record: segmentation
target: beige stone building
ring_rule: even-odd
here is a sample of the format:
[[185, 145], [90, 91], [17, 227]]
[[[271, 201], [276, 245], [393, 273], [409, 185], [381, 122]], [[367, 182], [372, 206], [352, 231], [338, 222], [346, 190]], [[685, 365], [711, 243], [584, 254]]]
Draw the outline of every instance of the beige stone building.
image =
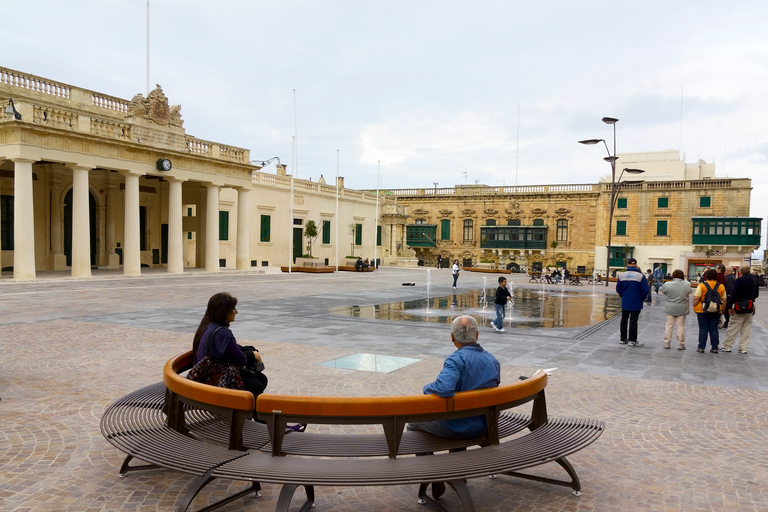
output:
[[[395, 197], [402, 214], [397, 221], [404, 224], [403, 244], [424, 264], [434, 264], [439, 253], [446, 260], [458, 259], [463, 266], [491, 266], [531, 272], [550, 266], [563, 266], [576, 273], [605, 273], [611, 200], [611, 183], [600, 183], [591, 185], [544, 185], [511, 187], [459, 186], [454, 188], [389, 190], [385, 193]], [[659, 262], [666, 273], [680, 267], [687, 275], [695, 275], [705, 267], [718, 263], [735, 266], [750, 258], [751, 252], [759, 248], [761, 219], [749, 217], [751, 183], [750, 179], [708, 179], [652, 180], [621, 186], [614, 206], [610, 261], [611, 273], [626, 266], [628, 257], [635, 257], [643, 269], [652, 268]]]
[[[264, 265], [284, 265], [304, 252], [306, 223], [313, 219], [322, 229], [313, 254], [334, 262], [354, 251], [373, 260], [376, 249], [377, 195], [349, 190], [303, 180], [289, 180], [282, 165], [277, 176], [257, 172], [259, 167], [250, 163], [250, 150], [191, 137], [184, 130], [180, 106], [171, 105], [159, 86], [145, 98], [139, 93], [130, 101], [0, 67], [0, 99], [4, 108], [0, 120], [0, 266], [19, 280], [34, 279], [38, 270], [69, 270], [74, 277], [89, 277], [92, 267], [121, 268], [126, 275], [139, 274], [144, 266], [162, 266], [172, 273], [183, 272], [184, 267], [198, 267], [214, 273], [221, 268], [245, 270]], [[341, 225], [338, 233], [331, 226]]]

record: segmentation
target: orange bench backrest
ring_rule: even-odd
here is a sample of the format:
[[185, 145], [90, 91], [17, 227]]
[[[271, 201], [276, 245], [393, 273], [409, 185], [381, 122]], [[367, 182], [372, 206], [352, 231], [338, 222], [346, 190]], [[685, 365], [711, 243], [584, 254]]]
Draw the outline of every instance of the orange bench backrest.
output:
[[168, 361], [165, 365], [164, 369], [163, 382], [168, 389], [181, 396], [204, 403], [211, 404], [233, 409], [244, 410], [254, 410], [254, 399], [252, 393], [248, 391], [235, 390], [217, 387], [199, 383], [182, 376], [178, 373], [192, 366], [193, 357], [192, 350], [178, 355]]
[[265, 393], [259, 396], [257, 402], [257, 412], [324, 417], [371, 417], [437, 413], [466, 410], [530, 399], [546, 387], [547, 375], [544, 371], [537, 375], [515, 383], [487, 389], [460, 392], [451, 398], [442, 398], [435, 395], [420, 395], [373, 397], [334, 397], [300, 396]]

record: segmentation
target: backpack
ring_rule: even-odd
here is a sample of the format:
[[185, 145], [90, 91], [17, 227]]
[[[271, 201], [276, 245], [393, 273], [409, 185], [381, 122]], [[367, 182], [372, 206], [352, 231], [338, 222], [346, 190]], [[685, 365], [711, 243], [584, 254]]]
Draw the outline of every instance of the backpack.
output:
[[702, 299], [702, 311], [706, 313], [715, 313], [721, 311], [722, 300], [718, 290], [720, 283], [716, 283], [714, 289], [710, 287], [707, 281], [703, 283], [707, 290]]

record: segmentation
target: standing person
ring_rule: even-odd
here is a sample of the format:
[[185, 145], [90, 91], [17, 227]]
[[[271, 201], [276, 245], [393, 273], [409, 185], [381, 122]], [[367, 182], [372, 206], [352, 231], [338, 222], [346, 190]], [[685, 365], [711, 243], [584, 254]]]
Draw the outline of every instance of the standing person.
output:
[[[726, 296], [727, 294], [727, 286], [726, 288], [727, 278], [725, 272], [726, 267], [722, 264], [718, 264], [715, 268], [717, 272], [717, 282], [724, 286], [726, 289]], [[726, 305], [718, 321], [718, 328], [722, 328], [724, 321], [724, 315], [727, 314], [727, 302]]]
[[437, 268], [440, 269], [441, 267], [442, 256], [443, 255], [439, 254], [437, 256]]
[[732, 296], [735, 278], [732, 267], [728, 266], [725, 270], [725, 285], [727, 300], [726, 307], [723, 315], [724, 321], [721, 328], [727, 329], [729, 325], [730, 313], [730, 309], [732, 305]]
[[620, 344], [628, 344], [635, 347], [642, 347], [645, 343], [637, 341], [637, 325], [639, 314], [643, 307], [643, 302], [650, 292], [650, 288], [647, 280], [640, 269], [637, 266], [637, 260], [629, 257], [626, 271], [619, 274], [617, 278], [616, 290], [622, 300], [622, 314], [620, 328]]
[[[252, 347], [243, 347], [237, 344], [235, 337], [229, 327], [234, 320], [238, 312], [236, 308], [237, 299], [228, 293], [218, 293], [210, 297], [207, 308], [193, 339], [194, 365], [198, 363], [208, 355], [215, 360], [241, 368], [256, 368], [262, 359], [258, 351]], [[261, 371], [245, 372], [241, 370], [240, 374], [245, 388], [254, 395], [254, 405], [258, 396], [263, 393], [268, 383], [268, 379]]]
[[717, 270], [709, 269], [704, 272], [703, 282], [698, 285], [694, 294], [693, 304], [699, 327], [698, 344], [697, 353], [704, 353], [708, 336], [711, 346], [710, 353], [718, 354], [719, 342], [718, 321], [725, 306], [727, 298], [724, 286], [717, 282]]
[[460, 270], [459, 266], [459, 262], [456, 258], [453, 263], [452, 269], [453, 281], [453, 289], [457, 289], [457, 282], [459, 275]]
[[494, 303], [496, 315], [495, 320], [491, 322], [491, 324], [497, 332], [506, 332], [503, 328], [503, 321], [505, 317], [505, 311], [507, 302], [511, 299], [511, 294], [507, 288], [507, 280], [503, 277], [498, 277], [499, 286], [496, 291], [496, 295]]
[[658, 294], [661, 286], [663, 285], [664, 275], [660, 262], [655, 268], [653, 272], [653, 276], [655, 288], [655, 293]]
[[678, 350], [685, 350], [685, 321], [689, 311], [689, 297], [692, 292], [692, 288], [690, 283], [684, 279], [685, 276], [682, 270], [678, 269], [672, 273], [672, 281], [664, 283], [661, 288], [661, 292], [666, 296], [665, 308], [666, 318], [666, 322], [664, 338], [664, 348], [669, 350], [671, 343], [671, 339], [674, 325], [677, 325]]
[[645, 275], [646, 279], [649, 284], [649, 289], [648, 294], [645, 301], [647, 303], [652, 303], [652, 295], [651, 288], [650, 286], [653, 281], [653, 274], [651, 270], [652, 269], [647, 269]]
[[566, 266], [563, 271], [563, 281], [567, 283], [569, 281], [570, 277], [570, 273]]
[[730, 309], [731, 320], [723, 346], [723, 352], [730, 352], [737, 335], [740, 335], [739, 348], [739, 353], [746, 354], [751, 335], [751, 327], [755, 312], [754, 300], [759, 296], [759, 289], [756, 278], [751, 274], [750, 265], [742, 265], [740, 269], [741, 277], [735, 279], [731, 301], [727, 304]]
[[[477, 342], [479, 335], [477, 323], [471, 316], [463, 315], [453, 320], [451, 328], [451, 339], [457, 350], [446, 359], [442, 370], [435, 381], [424, 386], [423, 394], [433, 394], [446, 398], [453, 397], [457, 392], [496, 387], [500, 384], [500, 364], [494, 356], [482, 348]], [[428, 422], [410, 423], [406, 429], [425, 431], [441, 437], [467, 439], [484, 436], [486, 428], [485, 416], [474, 416], [472, 417]]]

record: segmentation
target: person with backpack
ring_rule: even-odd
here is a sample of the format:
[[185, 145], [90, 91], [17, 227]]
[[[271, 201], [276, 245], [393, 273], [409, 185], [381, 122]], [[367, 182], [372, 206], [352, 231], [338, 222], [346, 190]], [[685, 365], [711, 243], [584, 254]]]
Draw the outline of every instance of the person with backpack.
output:
[[759, 296], [759, 290], [749, 265], [741, 265], [740, 270], [741, 276], [734, 281], [732, 294], [728, 303], [729, 312], [731, 316], [725, 340], [723, 346], [723, 352], [730, 352], [737, 335], [740, 335], [739, 348], [739, 353], [746, 354], [751, 334], [751, 327], [755, 312], [754, 300]]
[[693, 302], [694, 311], [697, 315], [699, 330], [697, 353], [704, 353], [708, 336], [711, 346], [710, 353], [718, 354], [719, 342], [719, 336], [718, 325], [721, 314], [724, 310], [727, 299], [725, 286], [717, 282], [717, 270], [708, 268], [704, 274], [704, 278], [695, 290]]

